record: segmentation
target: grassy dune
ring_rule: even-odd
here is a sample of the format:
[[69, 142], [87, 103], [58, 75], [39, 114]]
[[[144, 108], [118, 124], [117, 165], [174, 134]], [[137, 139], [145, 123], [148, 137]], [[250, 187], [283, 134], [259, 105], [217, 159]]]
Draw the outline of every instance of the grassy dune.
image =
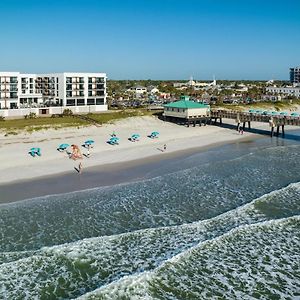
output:
[[[14, 119], [4, 120], [0, 121], [0, 129], [4, 134], [9, 135], [15, 135], [22, 131], [31, 132], [46, 129], [56, 129], [68, 127], [76, 127], [87, 126], [91, 125], [91, 121], [81, 119], [77, 117], [71, 116], [65, 116], [63, 117], [58, 117], [54, 118], [48, 117], [39, 117], [32, 119]], [[120, 119], [137, 116], [151, 115], [154, 113], [148, 111], [144, 109], [127, 109], [129, 110], [115, 111], [111, 111], [103, 113], [83, 115], [86, 116], [100, 124], [108, 123]]]

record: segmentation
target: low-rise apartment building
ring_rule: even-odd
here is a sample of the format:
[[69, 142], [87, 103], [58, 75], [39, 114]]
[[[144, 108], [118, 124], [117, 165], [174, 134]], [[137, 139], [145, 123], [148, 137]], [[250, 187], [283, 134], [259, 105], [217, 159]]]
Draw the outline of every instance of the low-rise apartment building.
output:
[[47, 114], [56, 113], [64, 108], [68, 108], [75, 112], [94, 112], [107, 110], [106, 95], [106, 73], [64, 73], [42, 74], [22, 74], [18, 72], [0, 72], [0, 115], [9, 116], [18, 115], [15, 110], [37, 109], [37, 114]]
[[293, 96], [299, 98], [300, 96], [300, 87], [266, 87], [266, 92], [270, 93], [274, 95], [280, 95]]

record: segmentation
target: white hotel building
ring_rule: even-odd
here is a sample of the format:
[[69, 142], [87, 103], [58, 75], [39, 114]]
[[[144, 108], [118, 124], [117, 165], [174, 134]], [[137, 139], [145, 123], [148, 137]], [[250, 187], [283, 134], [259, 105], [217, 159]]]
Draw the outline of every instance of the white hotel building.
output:
[[22, 74], [18, 72], [0, 72], [0, 116], [9, 117], [22, 116], [34, 111], [37, 115], [46, 114], [55, 114], [62, 113], [65, 108], [71, 109], [75, 113], [99, 112], [107, 110], [106, 95], [106, 73], [64, 73], [42, 74]]

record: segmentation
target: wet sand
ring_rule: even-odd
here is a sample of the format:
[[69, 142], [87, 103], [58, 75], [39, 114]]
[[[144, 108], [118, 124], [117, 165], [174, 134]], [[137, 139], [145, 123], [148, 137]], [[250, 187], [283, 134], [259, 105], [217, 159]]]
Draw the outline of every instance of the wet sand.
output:
[[259, 137], [260, 136], [246, 136], [241, 140], [234, 142], [220, 143], [216, 143], [206, 146], [191, 148], [174, 152], [162, 152], [157, 155], [146, 158], [117, 163], [96, 166], [83, 169], [82, 174], [80, 174], [75, 170], [54, 175], [40, 177], [28, 180], [15, 181], [7, 184], [0, 184], [1, 195], [0, 199], [0, 203], [7, 203], [42, 196], [65, 193], [99, 187], [108, 186], [152, 178], [148, 175], [153, 172], [158, 173], [162, 167], [170, 166], [175, 163], [192, 155], [225, 145], [242, 143], [246, 143]]

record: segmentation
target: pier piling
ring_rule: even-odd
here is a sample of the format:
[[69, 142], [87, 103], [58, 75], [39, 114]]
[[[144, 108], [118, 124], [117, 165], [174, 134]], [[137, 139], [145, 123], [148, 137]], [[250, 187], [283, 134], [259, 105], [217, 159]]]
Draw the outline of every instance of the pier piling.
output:
[[274, 131], [274, 127], [272, 125], [271, 130], [271, 137], [273, 137]]

